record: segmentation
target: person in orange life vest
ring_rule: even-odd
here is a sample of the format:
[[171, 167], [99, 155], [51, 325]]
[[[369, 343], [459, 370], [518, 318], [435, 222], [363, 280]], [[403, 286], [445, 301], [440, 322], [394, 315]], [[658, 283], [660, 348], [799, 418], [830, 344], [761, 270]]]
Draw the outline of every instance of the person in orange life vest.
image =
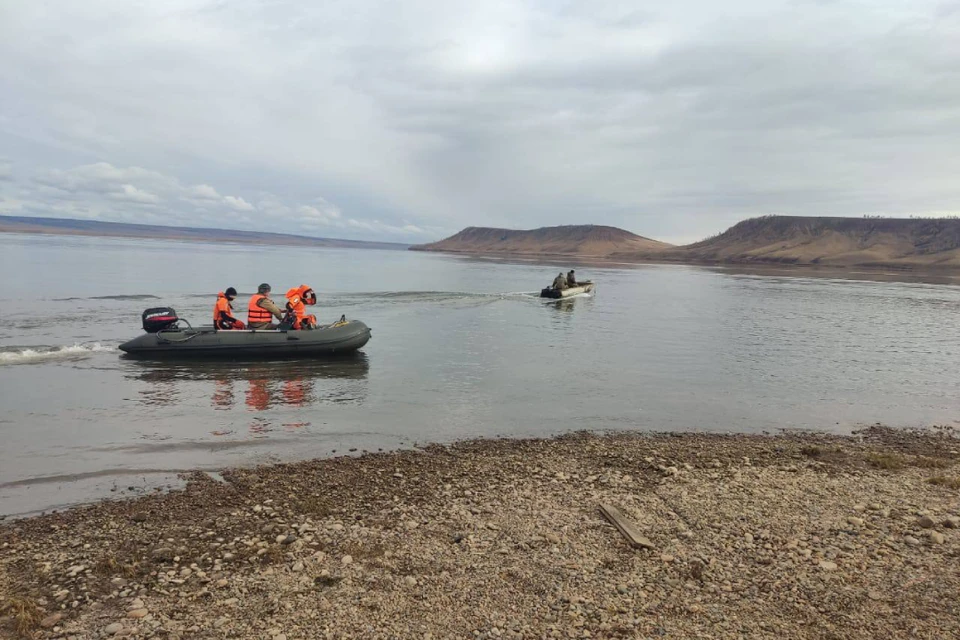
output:
[[286, 305], [288, 312], [292, 315], [293, 323], [293, 328], [297, 330], [315, 328], [317, 325], [316, 315], [306, 315], [306, 305], [315, 305], [317, 300], [316, 295], [312, 288], [307, 285], [301, 285], [300, 287], [287, 290], [286, 297], [288, 301]]
[[214, 310], [213, 323], [214, 328], [218, 330], [245, 329], [244, 323], [234, 317], [231, 302], [237, 297], [236, 288], [230, 287], [224, 292], [219, 292]]
[[276, 317], [279, 320], [283, 321], [283, 314], [277, 306], [269, 297], [271, 289], [270, 284], [264, 283], [258, 287], [258, 293], [252, 296], [248, 304], [248, 320], [247, 324], [250, 329], [274, 329], [277, 327], [271, 323], [272, 317]]

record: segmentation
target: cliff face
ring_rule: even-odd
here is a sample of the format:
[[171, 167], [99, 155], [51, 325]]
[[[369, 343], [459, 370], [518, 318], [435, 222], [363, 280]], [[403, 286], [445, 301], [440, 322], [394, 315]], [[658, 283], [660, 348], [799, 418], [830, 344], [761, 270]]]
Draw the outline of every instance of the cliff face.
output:
[[815, 264], [843, 266], [903, 266], [960, 267], [960, 219], [904, 219], [779, 216], [768, 216], [743, 221], [717, 236], [704, 241], [651, 254], [634, 256], [656, 259], [701, 262], [745, 263]]
[[413, 250], [472, 253], [519, 254], [558, 254], [603, 257], [616, 253], [658, 251], [672, 246], [613, 227], [590, 225], [572, 225], [570, 226], [547, 227], [531, 230], [516, 230], [480, 227], [469, 227], [450, 237], [435, 243], [413, 246]]

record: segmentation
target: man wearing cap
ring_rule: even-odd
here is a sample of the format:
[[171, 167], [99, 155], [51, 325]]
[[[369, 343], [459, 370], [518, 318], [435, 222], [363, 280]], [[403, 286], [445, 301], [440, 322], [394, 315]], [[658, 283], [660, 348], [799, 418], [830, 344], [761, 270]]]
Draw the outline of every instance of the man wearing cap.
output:
[[279, 320], [283, 321], [283, 314], [277, 306], [269, 297], [271, 289], [270, 284], [264, 283], [258, 287], [258, 293], [253, 295], [250, 300], [248, 306], [248, 322], [247, 324], [250, 329], [274, 329], [277, 327], [271, 323], [272, 317], [276, 317]]

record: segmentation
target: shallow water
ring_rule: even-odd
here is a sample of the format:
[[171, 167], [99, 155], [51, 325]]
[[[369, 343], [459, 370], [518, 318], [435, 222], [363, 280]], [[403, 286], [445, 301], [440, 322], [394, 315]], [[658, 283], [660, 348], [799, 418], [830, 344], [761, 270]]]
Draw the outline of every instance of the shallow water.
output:
[[[0, 514], [23, 513], [173, 483], [177, 471], [284, 460], [479, 436], [537, 436], [577, 429], [613, 429], [753, 431], [799, 428], [845, 431], [874, 421], [903, 427], [960, 422], [960, 288], [943, 280], [903, 282], [824, 277], [801, 271], [756, 273], [673, 265], [584, 265], [579, 276], [599, 282], [596, 294], [563, 301], [541, 301], [535, 293], [565, 265], [514, 263], [417, 252], [263, 247], [128, 240], [0, 235], [0, 435]], [[371, 325], [374, 338], [355, 358], [335, 361], [168, 363], [123, 359], [115, 346], [140, 332], [139, 315], [146, 306], [171, 305], [196, 324], [208, 323], [216, 291], [231, 286], [250, 293], [261, 280], [272, 283], [277, 294], [305, 281], [319, 290], [322, 322], [346, 315]]]

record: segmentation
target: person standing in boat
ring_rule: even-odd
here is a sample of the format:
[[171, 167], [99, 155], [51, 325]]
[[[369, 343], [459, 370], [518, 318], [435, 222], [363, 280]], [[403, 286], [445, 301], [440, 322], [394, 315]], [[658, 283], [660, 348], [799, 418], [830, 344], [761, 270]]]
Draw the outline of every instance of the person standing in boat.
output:
[[575, 274], [575, 272], [572, 268], [568, 273], [566, 277], [568, 287], [576, 287], [577, 285]]
[[245, 324], [233, 316], [232, 302], [237, 296], [236, 288], [230, 287], [224, 292], [219, 292], [215, 306], [213, 322], [215, 330], [236, 330], [245, 329]]
[[283, 313], [269, 297], [271, 290], [270, 284], [264, 283], [258, 287], [258, 292], [250, 298], [248, 305], [248, 327], [251, 329], [275, 329], [276, 325], [272, 324], [271, 320], [274, 317], [281, 321], [283, 320]]
[[561, 271], [553, 282], [552, 287], [554, 289], [560, 291], [564, 290], [568, 288], [567, 283], [567, 279]]

